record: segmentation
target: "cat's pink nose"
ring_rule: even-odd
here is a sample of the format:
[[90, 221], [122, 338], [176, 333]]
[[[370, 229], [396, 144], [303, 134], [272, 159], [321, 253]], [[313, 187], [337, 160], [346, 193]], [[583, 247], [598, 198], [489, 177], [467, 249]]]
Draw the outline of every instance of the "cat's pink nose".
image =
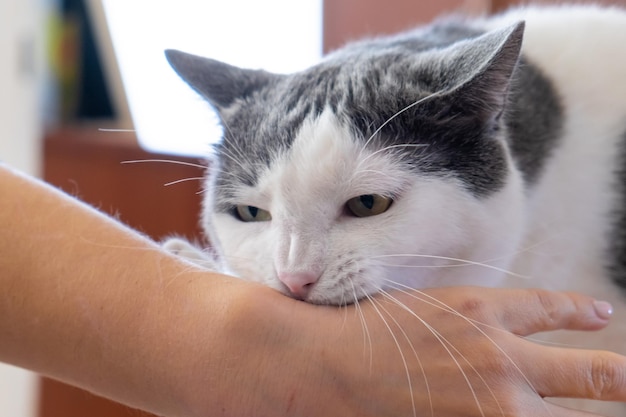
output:
[[319, 275], [308, 272], [283, 272], [278, 275], [279, 280], [285, 284], [293, 295], [298, 298], [303, 299], [308, 295], [313, 286], [319, 279]]

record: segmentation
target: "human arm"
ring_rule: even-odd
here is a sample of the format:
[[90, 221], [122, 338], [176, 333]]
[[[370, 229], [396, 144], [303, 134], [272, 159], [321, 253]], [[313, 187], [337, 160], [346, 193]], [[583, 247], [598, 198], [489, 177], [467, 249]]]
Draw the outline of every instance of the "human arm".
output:
[[[422, 360], [432, 393], [466, 384], [440, 345], [411, 313], [396, 305], [367, 302], [341, 309], [309, 305], [283, 296], [267, 288], [198, 269], [162, 251], [157, 245], [96, 211], [51, 188], [0, 166], [0, 360], [51, 376], [127, 404], [162, 415], [184, 417], [261, 415], [266, 416], [324, 416], [411, 415], [413, 402], [421, 415], [429, 415], [430, 401], [425, 395], [422, 372], [404, 336], [397, 328], [394, 333], [408, 361], [405, 369], [393, 338], [378, 314], [384, 306], [401, 325]], [[494, 345], [464, 319], [405, 294], [395, 294], [412, 310], [450, 339], [454, 334], [464, 345], [477, 347], [464, 355], [489, 383], [495, 396], [519, 407], [527, 405], [532, 415], [576, 416], [580, 414], [547, 414], [541, 396], [560, 395], [626, 400], [626, 363], [620, 355], [543, 347], [514, 336], [558, 328], [597, 329], [608, 322], [596, 314], [592, 300], [583, 296], [519, 290], [447, 289], [426, 292], [464, 315], [487, 325], [479, 327], [495, 341]], [[438, 416], [452, 416], [460, 408], [470, 416], [478, 415], [471, 395], [455, 395], [436, 405]], [[600, 392], [588, 375], [605, 375], [607, 384]], [[501, 353], [502, 348], [526, 375], [522, 376]], [[491, 395], [474, 383], [487, 407]], [[411, 402], [406, 368], [411, 379], [414, 398]], [[396, 324], [388, 317], [387, 322], [393, 330]], [[538, 388], [537, 395], [527, 382]]]

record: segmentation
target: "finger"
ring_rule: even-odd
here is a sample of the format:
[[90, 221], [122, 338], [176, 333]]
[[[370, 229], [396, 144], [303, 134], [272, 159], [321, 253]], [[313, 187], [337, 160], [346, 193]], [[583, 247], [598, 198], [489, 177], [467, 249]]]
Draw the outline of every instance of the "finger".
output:
[[[626, 357], [611, 352], [543, 347], [536, 345], [530, 349], [543, 349], [535, 354], [531, 351], [527, 357], [533, 363], [525, 368], [534, 389], [543, 397], [563, 397], [626, 402]], [[542, 358], [541, 363], [537, 363], [537, 358]], [[546, 375], [551, 375], [547, 379]]]
[[561, 406], [544, 401], [544, 403], [538, 411], [530, 414], [525, 411], [526, 414], [519, 414], [522, 415], [536, 416], [557, 417], [602, 417], [601, 415], [589, 412], [578, 410], [573, 409]]
[[538, 332], [562, 329], [577, 330], [597, 330], [606, 326], [612, 313], [612, 307], [607, 303], [597, 301], [590, 297], [574, 293], [557, 292], [537, 289], [529, 289], [527, 290], [510, 290], [510, 294], [505, 294], [499, 297], [498, 301], [500, 305], [495, 307], [494, 311], [503, 327], [515, 334], [525, 336]]

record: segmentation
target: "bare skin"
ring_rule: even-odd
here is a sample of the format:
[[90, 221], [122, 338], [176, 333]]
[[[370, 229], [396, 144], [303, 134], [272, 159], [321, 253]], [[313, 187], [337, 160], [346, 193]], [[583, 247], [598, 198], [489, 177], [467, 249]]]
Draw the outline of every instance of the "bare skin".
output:
[[[626, 401], [626, 358], [612, 353], [541, 346], [518, 336], [556, 329], [597, 330], [609, 323], [608, 306], [581, 295], [540, 291], [463, 288], [429, 290], [421, 294], [392, 293], [406, 308], [382, 298], [343, 308], [315, 306], [289, 299], [267, 288], [196, 268], [162, 251], [156, 244], [58, 191], [0, 166], [0, 323], [0, 360], [62, 380], [137, 408], [172, 417], [245, 416], [424, 416], [453, 417], [496, 416], [571, 417], [594, 416], [548, 404], [542, 397], [557, 396]], [[424, 322], [440, 333], [439, 340]]]

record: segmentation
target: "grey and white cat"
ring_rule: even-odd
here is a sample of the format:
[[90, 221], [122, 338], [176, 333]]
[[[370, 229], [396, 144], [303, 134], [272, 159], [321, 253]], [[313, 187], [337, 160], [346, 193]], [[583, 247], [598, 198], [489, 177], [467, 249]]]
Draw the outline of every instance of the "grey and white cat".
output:
[[[385, 289], [461, 285], [529, 287], [579, 291], [614, 303], [615, 318], [607, 330], [593, 335], [561, 333], [555, 339], [570, 346], [601, 348], [626, 353], [626, 98], [626, 11], [590, 6], [517, 9], [496, 17], [474, 20], [448, 19], [399, 35], [353, 43], [327, 56], [320, 64], [299, 73], [284, 75], [245, 69], [175, 51], [167, 51], [167, 57], [180, 76], [218, 111], [225, 133], [210, 159], [202, 221], [212, 247], [210, 255], [178, 239], [165, 246], [194, 260], [270, 286], [286, 294], [313, 303], [346, 304]], [[626, 407], [617, 403], [590, 407], [616, 417], [626, 416]]]

